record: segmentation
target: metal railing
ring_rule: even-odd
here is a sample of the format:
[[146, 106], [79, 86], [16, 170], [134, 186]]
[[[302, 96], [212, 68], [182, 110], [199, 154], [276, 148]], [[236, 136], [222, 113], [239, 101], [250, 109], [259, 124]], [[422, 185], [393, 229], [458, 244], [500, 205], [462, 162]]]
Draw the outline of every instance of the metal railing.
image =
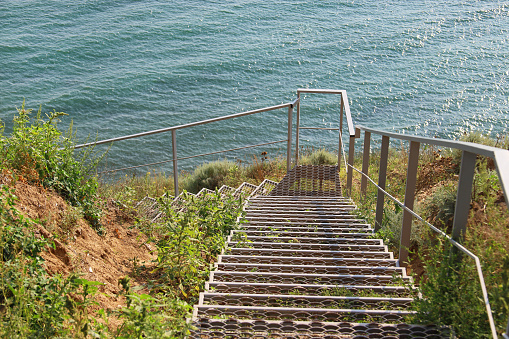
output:
[[[352, 119], [350, 109], [348, 98], [346, 90], [315, 89], [307, 89], [301, 88], [297, 90], [297, 98], [298, 100], [296, 116], [296, 140], [295, 163], [298, 164], [299, 158], [299, 144], [300, 130], [334, 130], [339, 131], [338, 156], [338, 170], [341, 165], [341, 155], [345, 156], [342, 137], [343, 121], [344, 120], [343, 116], [346, 115], [347, 125], [350, 137], [355, 137], [355, 130]], [[328, 94], [336, 94], [341, 96], [339, 123], [339, 128], [302, 127], [300, 127], [300, 111], [301, 93]]]
[[[412, 219], [414, 217], [423, 222], [435, 232], [446, 238], [454, 247], [474, 260], [480, 283], [491, 331], [493, 337], [498, 338], [482, 270], [480, 261], [477, 256], [461, 245], [462, 235], [465, 233], [470, 206], [470, 202], [477, 155], [485, 156], [494, 159], [501, 186], [505, 196], [509, 198], [509, 150], [472, 143], [432, 138], [420, 137], [382, 131], [361, 126], [354, 126], [347, 97], [346, 91], [342, 90], [312, 89], [298, 89], [297, 94], [299, 100], [301, 93], [340, 94], [341, 98], [338, 157], [338, 171], [341, 164], [341, 154], [345, 158], [342, 136], [343, 124], [343, 112], [346, 116], [349, 139], [348, 163], [346, 164], [347, 182], [346, 193], [351, 195], [354, 170], [361, 174], [361, 184], [360, 191], [362, 195], [366, 196], [368, 180], [378, 188], [376, 204], [375, 231], [379, 230], [382, 224], [384, 208], [384, 196], [388, 197], [403, 208], [403, 218], [400, 242], [399, 263], [403, 266], [407, 265], [410, 242]], [[454, 215], [452, 237], [429, 223], [413, 211], [419, 155], [420, 143], [457, 149], [462, 150], [462, 157], [455, 210]], [[387, 175], [387, 170], [390, 138], [409, 141], [410, 145], [404, 204], [385, 191]], [[377, 185], [368, 175], [371, 134], [377, 134], [382, 136], [380, 153], [379, 176]], [[364, 131], [362, 171], [354, 167], [355, 147], [355, 139], [360, 137], [361, 131]], [[298, 101], [296, 121], [297, 125], [296, 134], [296, 165], [299, 159], [299, 133], [301, 129], [316, 129], [339, 130], [335, 128], [324, 128], [300, 127], [300, 108], [301, 100]], [[504, 338], [509, 339], [509, 320]]]
[[[403, 208], [403, 218], [400, 242], [399, 263], [404, 266], [407, 264], [410, 242], [412, 218], [414, 217], [428, 225], [433, 231], [446, 238], [457, 249], [475, 261], [493, 338], [497, 338], [496, 331], [479, 258], [460, 244], [461, 239], [466, 230], [473, 181], [477, 155], [493, 158], [505, 197], [509, 197], [509, 151], [493, 147], [472, 143], [414, 136], [388, 132], [361, 126], [354, 126], [346, 90], [312, 89], [297, 89], [297, 99], [288, 103], [176, 126], [74, 146], [77, 148], [103, 144], [167, 132], [172, 132], [172, 159], [154, 163], [116, 169], [111, 171], [121, 170], [169, 162], [173, 162], [175, 196], [178, 196], [178, 170], [177, 161], [179, 160], [283, 142], [287, 142], [287, 170], [291, 169], [292, 124], [293, 108], [297, 104], [296, 125], [296, 140], [295, 165], [299, 160], [299, 143], [300, 131], [308, 129], [321, 130], [339, 130], [338, 157], [338, 171], [343, 157], [347, 176], [346, 193], [351, 196], [353, 172], [361, 173], [361, 194], [366, 194], [368, 181], [377, 187], [377, 202], [375, 222], [375, 230], [379, 230], [382, 224], [385, 195]], [[456, 206], [454, 215], [452, 237], [427, 222], [413, 211], [420, 143], [458, 149], [462, 151]], [[220, 121], [279, 109], [288, 108], [288, 124], [287, 139], [179, 158], [177, 154], [177, 130]], [[341, 102], [338, 128], [300, 127], [301, 97], [302, 93], [332, 94], [341, 95]], [[404, 204], [385, 191], [386, 185], [389, 144], [390, 138], [409, 141], [410, 145]], [[371, 134], [381, 135], [381, 142], [378, 184], [368, 176]], [[354, 167], [355, 139], [360, 137], [361, 131], [364, 131], [362, 171]], [[344, 127], [344, 115], [346, 119], [349, 139], [348, 160], [346, 160], [342, 131]], [[509, 339], [508, 335], [504, 333], [504, 338]], [[509, 334], [509, 322], [506, 330]]]
[[[172, 146], [172, 159], [135, 166], [126, 167], [105, 171], [106, 172], [112, 172], [130, 169], [161, 164], [169, 162], [173, 162], [173, 168], [175, 196], [179, 195], [178, 176], [178, 161], [202, 156], [211, 155], [238, 150], [243, 149], [285, 142], [287, 143], [287, 171], [291, 169], [292, 126], [293, 109], [300, 100], [297, 98], [291, 102], [249, 111], [228, 115], [210, 119], [154, 130], [93, 142], [77, 145], [74, 148], [76, 149], [105, 144], [109, 144], [114, 142], [142, 137], [167, 132], [171, 132]], [[278, 110], [284, 108], [288, 109], [287, 127], [287, 139], [268, 142], [259, 144], [240, 147], [213, 152], [178, 158], [177, 153], [177, 132], [178, 130], [192, 127], [221, 121], [265, 112]]]
[[[375, 231], [379, 230], [382, 224], [384, 208], [384, 197], [388, 197], [403, 208], [403, 219], [400, 237], [399, 263], [403, 266], [408, 265], [408, 250], [410, 246], [412, 219], [414, 217], [423, 222], [435, 232], [444, 237], [457, 249], [474, 260], [481, 287], [483, 297], [493, 338], [498, 338], [482, 270], [480, 261], [477, 256], [461, 245], [462, 237], [465, 233], [470, 207], [471, 195], [476, 163], [477, 155], [488, 157], [494, 160], [502, 189], [505, 196], [509, 197], [509, 150], [467, 142], [455, 141], [434, 138], [420, 137], [388, 132], [361, 126], [355, 126], [355, 133], [350, 133], [350, 139], [348, 160], [347, 183], [346, 191], [351, 196], [352, 184], [352, 176], [354, 171], [361, 173], [361, 195], [366, 195], [368, 181], [377, 187]], [[462, 151], [462, 156], [453, 222], [452, 237], [429, 223], [413, 211], [418, 167], [420, 143], [431, 145], [457, 149]], [[387, 170], [390, 138], [409, 141], [410, 143], [407, 168], [407, 175], [404, 204], [385, 191], [386, 186]], [[376, 134], [382, 137], [381, 143], [378, 185], [368, 176], [371, 134]], [[364, 132], [362, 171], [354, 167], [355, 138], [360, 138], [360, 131]], [[504, 338], [509, 339], [508, 335], [504, 333]], [[509, 321], [507, 331], [509, 333]]]

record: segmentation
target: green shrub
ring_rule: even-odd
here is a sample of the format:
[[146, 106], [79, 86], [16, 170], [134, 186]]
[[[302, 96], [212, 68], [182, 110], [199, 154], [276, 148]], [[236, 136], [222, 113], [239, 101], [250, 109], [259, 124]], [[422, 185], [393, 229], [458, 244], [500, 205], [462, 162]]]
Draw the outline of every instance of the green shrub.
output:
[[447, 184], [440, 186], [432, 192], [431, 196], [427, 197], [424, 202], [425, 217], [430, 221], [430, 223], [450, 233], [452, 230], [456, 200], [457, 188], [457, 184], [453, 183], [447, 183]]
[[[465, 134], [459, 138], [459, 142], [460, 141], [475, 143], [480, 144], [488, 146], [496, 146], [497, 142], [488, 136], [484, 135], [479, 132], [471, 132], [466, 134]], [[453, 162], [457, 164], [461, 164], [462, 151], [457, 149], [453, 149], [452, 154]]]
[[81, 279], [73, 275], [63, 279], [60, 275], [49, 276], [43, 266], [43, 260], [40, 254], [47, 246], [53, 245], [51, 241], [35, 236], [35, 222], [22, 216], [14, 207], [14, 202], [16, 198], [11, 190], [0, 184], [0, 252], [0, 337], [31, 338], [76, 337], [86, 337], [89, 333], [91, 320], [88, 315], [88, 307], [94, 303], [90, 297], [96, 293], [98, 283]]
[[[413, 321], [419, 323], [452, 326], [458, 338], [491, 338], [491, 334], [478, 276], [474, 262], [471, 258], [456, 251], [448, 241], [441, 239], [436, 246], [430, 247], [426, 254], [420, 256], [426, 266], [425, 275], [420, 285], [421, 295], [415, 301], [414, 308], [418, 311]], [[504, 327], [507, 323], [507, 304], [509, 300], [508, 286], [509, 266], [509, 259], [506, 255], [502, 275], [485, 274], [495, 268], [488, 262], [483, 263], [484, 277], [490, 293], [490, 301], [500, 333], [504, 331]], [[506, 281], [501, 281], [501, 276]]]
[[[384, 214], [381, 228], [374, 236], [374, 238], [383, 239], [384, 243], [389, 246], [391, 250], [399, 250], [400, 248], [401, 231], [404, 211], [402, 207], [395, 203], [387, 203], [387, 205], [384, 209]], [[422, 245], [427, 236], [429, 227], [413, 217], [412, 224], [412, 229], [410, 239], [411, 246], [418, 245]], [[416, 205], [414, 210], [420, 215], [420, 205]]]
[[144, 294], [130, 293], [126, 295], [127, 306], [117, 311], [111, 312], [123, 322], [117, 329], [114, 337], [119, 339], [138, 338], [156, 339], [163, 338], [184, 338], [188, 336], [190, 332], [190, 325], [186, 321], [186, 317], [189, 317], [192, 310], [191, 306], [185, 302], [177, 298], [169, 298], [162, 295], [157, 297]]
[[192, 175], [186, 177], [182, 183], [182, 187], [189, 192], [194, 193], [198, 193], [203, 188], [214, 190], [220, 187], [224, 179], [230, 172], [234, 171], [237, 166], [234, 162], [223, 160], [221, 161], [217, 161], [204, 164], [196, 168]]
[[164, 221], [160, 224], [156, 241], [158, 252], [158, 271], [160, 275], [159, 280], [166, 291], [190, 302], [195, 301], [198, 294], [209, 274], [211, 264], [221, 252], [225, 245], [225, 240], [231, 230], [237, 227], [237, 220], [242, 210], [242, 201], [232, 197], [224, 198], [217, 192], [198, 198], [190, 195], [184, 196], [185, 201], [180, 212], [175, 212], [164, 198], [160, 200], [166, 215]]
[[25, 109], [24, 101], [22, 106], [14, 120], [13, 132], [10, 137], [0, 135], [0, 149], [2, 153], [0, 168], [12, 172], [15, 176], [20, 177], [31, 183], [40, 183], [55, 190], [73, 206], [82, 208], [85, 217], [100, 234], [102, 230], [100, 222], [101, 210], [97, 203], [97, 193], [98, 183], [93, 173], [101, 157], [93, 153], [92, 147], [75, 155], [73, 147], [73, 141], [74, 137], [71, 124], [68, 132], [64, 135], [57, 128], [58, 119], [66, 113], [52, 111], [44, 120], [40, 108], [34, 120], [30, 119], [31, 109]]
[[315, 151], [309, 155], [308, 155], [303, 156], [300, 160], [301, 164], [310, 165], [333, 165], [337, 164], [337, 159], [338, 161], [337, 155], [334, 154], [324, 149], [320, 149], [320, 150]]

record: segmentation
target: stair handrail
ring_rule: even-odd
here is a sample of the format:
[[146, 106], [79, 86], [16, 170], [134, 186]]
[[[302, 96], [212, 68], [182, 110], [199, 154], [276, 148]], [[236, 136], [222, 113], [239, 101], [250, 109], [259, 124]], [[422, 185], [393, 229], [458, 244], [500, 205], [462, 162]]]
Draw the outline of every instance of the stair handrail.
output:
[[[241, 112], [209, 119], [202, 120], [185, 124], [167, 127], [113, 138], [75, 145], [74, 149], [113, 143], [113, 142], [137, 138], [167, 132], [171, 132], [172, 140], [172, 159], [146, 164], [121, 168], [112, 170], [104, 171], [110, 172], [160, 164], [169, 162], [173, 162], [173, 166], [175, 197], [179, 196], [178, 177], [178, 168], [177, 161], [197, 157], [227, 152], [237, 150], [285, 142], [287, 143], [287, 170], [291, 170], [291, 164], [292, 130], [293, 124], [292, 120], [293, 114], [293, 108], [299, 103], [299, 97], [290, 102], [258, 109]], [[288, 120], [287, 139], [280, 140], [230, 149], [207, 153], [178, 158], [177, 153], [176, 132], [178, 130], [205, 124], [261, 113], [276, 110], [288, 107]]]
[[[350, 148], [348, 167], [353, 170], [348, 172], [347, 191], [351, 196], [352, 181], [351, 176], [353, 171], [359, 172], [362, 176], [360, 191], [362, 195], [366, 195], [366, 188], [368, 180], [378, 188], [375, 227], [375, 232], [380, 229], [383, 217], [384, 196], [387, 196], [401, 206], [404, 211], [400, 241], [399, 264], [406, 267], [408, 256], [408, 250], [410, 243], [412, 216], [423, 222], [435, 232], [445, 237], [456, 248], [474, 260], [482, 290], [483, 297], [493, 338], [498, 338], [479, 258], [460, 243], [465, 232], [469, 212], [473, 179], [475, 170], [477, 155], [493, 158], [504, 195], [508, 198], [509, 188], [509, 150], [468, 142], [456, 141], [444, 139], [414, 136], [375, 129], [357, 125], [355, 135], [359, 139], [360, 132], [364, 131], [363, 163], [362, 170], [355, 168], [353, 162], [353, 152], [355, 148], [355, 137], [350, 139]], [[448, 235], [425, 220], [413, 211], [420, 143], [431, 145], [457, 149], [462, 150], [462, 156], [453, 222], [452, 236]], [[389, 142], [389, 138], [410, 141], [410, 147], [407, 171], [407, 177], [404, 204], [385, 191]], [[381, 135], [382, 139], [378, 185], [368, 175], [371, 134]], [[506, 333], [503, 338], [509, 339]]]
[[[297, 91], [297, 98], [298, 100], [296, 114], [296, 140], [295, 163], [297, 166], [299, 159], [299, 144], [300, 130], [306, 129], [315, 130], [335, 130], [339, 131], [338, 160], [338, 171], [341, 166], [341, 156], [343, 155], [346, 170], [348, 171], [348, 167], [346, 165], [346, 155], [345, 155], [342, 130], [343, 130], [343, 115], [346, 116], [349, 138], [355, 137], [355, 130], [349, 104], [349, 102], [346, 90], [321, 89], [299, 88]], [[339, 128], [302, 127], [300, 125], [300, 99], [301, 93], [328, 94], [337, 94], [341, 95], [339, 121]]]

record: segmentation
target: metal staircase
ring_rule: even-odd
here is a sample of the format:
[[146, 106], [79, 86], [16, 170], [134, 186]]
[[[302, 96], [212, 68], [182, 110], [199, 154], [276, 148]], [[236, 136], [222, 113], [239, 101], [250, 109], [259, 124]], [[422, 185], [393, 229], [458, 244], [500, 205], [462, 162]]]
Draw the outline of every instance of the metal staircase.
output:
[[228, 246], [220, 256], [194, 310], [193, 321], [195, 328], [191, 336], [195, 338], [436, 338], [452, 337], [449, 330], [432, 326], [410, 325], [405, 322], [414, 313], [410, 308], [414, 291], [411, 279], [380, 239], [373, 238], [373, 228], [351, 213], [357, 208], [350, 199], [342, 197], [336, 166], [296, 166], [274, 189], [258, 191], [254, 189], [245, 208], [247, 223], [242, 224], [242, 229], [233, 231], [228, 238]]

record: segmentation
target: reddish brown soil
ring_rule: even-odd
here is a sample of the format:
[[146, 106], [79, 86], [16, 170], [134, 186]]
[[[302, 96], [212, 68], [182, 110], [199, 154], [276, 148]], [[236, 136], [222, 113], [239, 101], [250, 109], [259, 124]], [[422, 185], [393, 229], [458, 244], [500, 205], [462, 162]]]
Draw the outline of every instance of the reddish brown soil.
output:
[[58, 274], [65, 276], [72, 272], [80, 274], [82, 278], [103, 283], [98, 290], [102, 293], [97, 294], [96, 300], [99, 304], [96, 308], [113, 309], [125, 305], [125, 300], [120, 294], [121, 288], [118, 284], [118, 280], [126, 276], [130, 276], [132, 286], [143, 284], [143, 277], [135, 275], [134, 264], [150, 266], [156, 257], [154, 245], [146, 243], [146, 237], [134, 228], [134, 219], [119, 208], [111, 201], [106, 204], [101, 221], [104, 226], [105, 235], [101, 236], [83, 219], [69, 218], [70, 208], [66, 202], [57, 194], [40, 186], [30, 185], [18, 180], [15, 185], [15, 193], [18, 197], [17, 208], [23, 214], [33, 219], [39, 219], [44, 226], [39, 226], [35, 232], [46, 238], [54, 239], [55, 248], [49, 249], [42, 255], [45, 260], [47, 272], [53, 275]]

